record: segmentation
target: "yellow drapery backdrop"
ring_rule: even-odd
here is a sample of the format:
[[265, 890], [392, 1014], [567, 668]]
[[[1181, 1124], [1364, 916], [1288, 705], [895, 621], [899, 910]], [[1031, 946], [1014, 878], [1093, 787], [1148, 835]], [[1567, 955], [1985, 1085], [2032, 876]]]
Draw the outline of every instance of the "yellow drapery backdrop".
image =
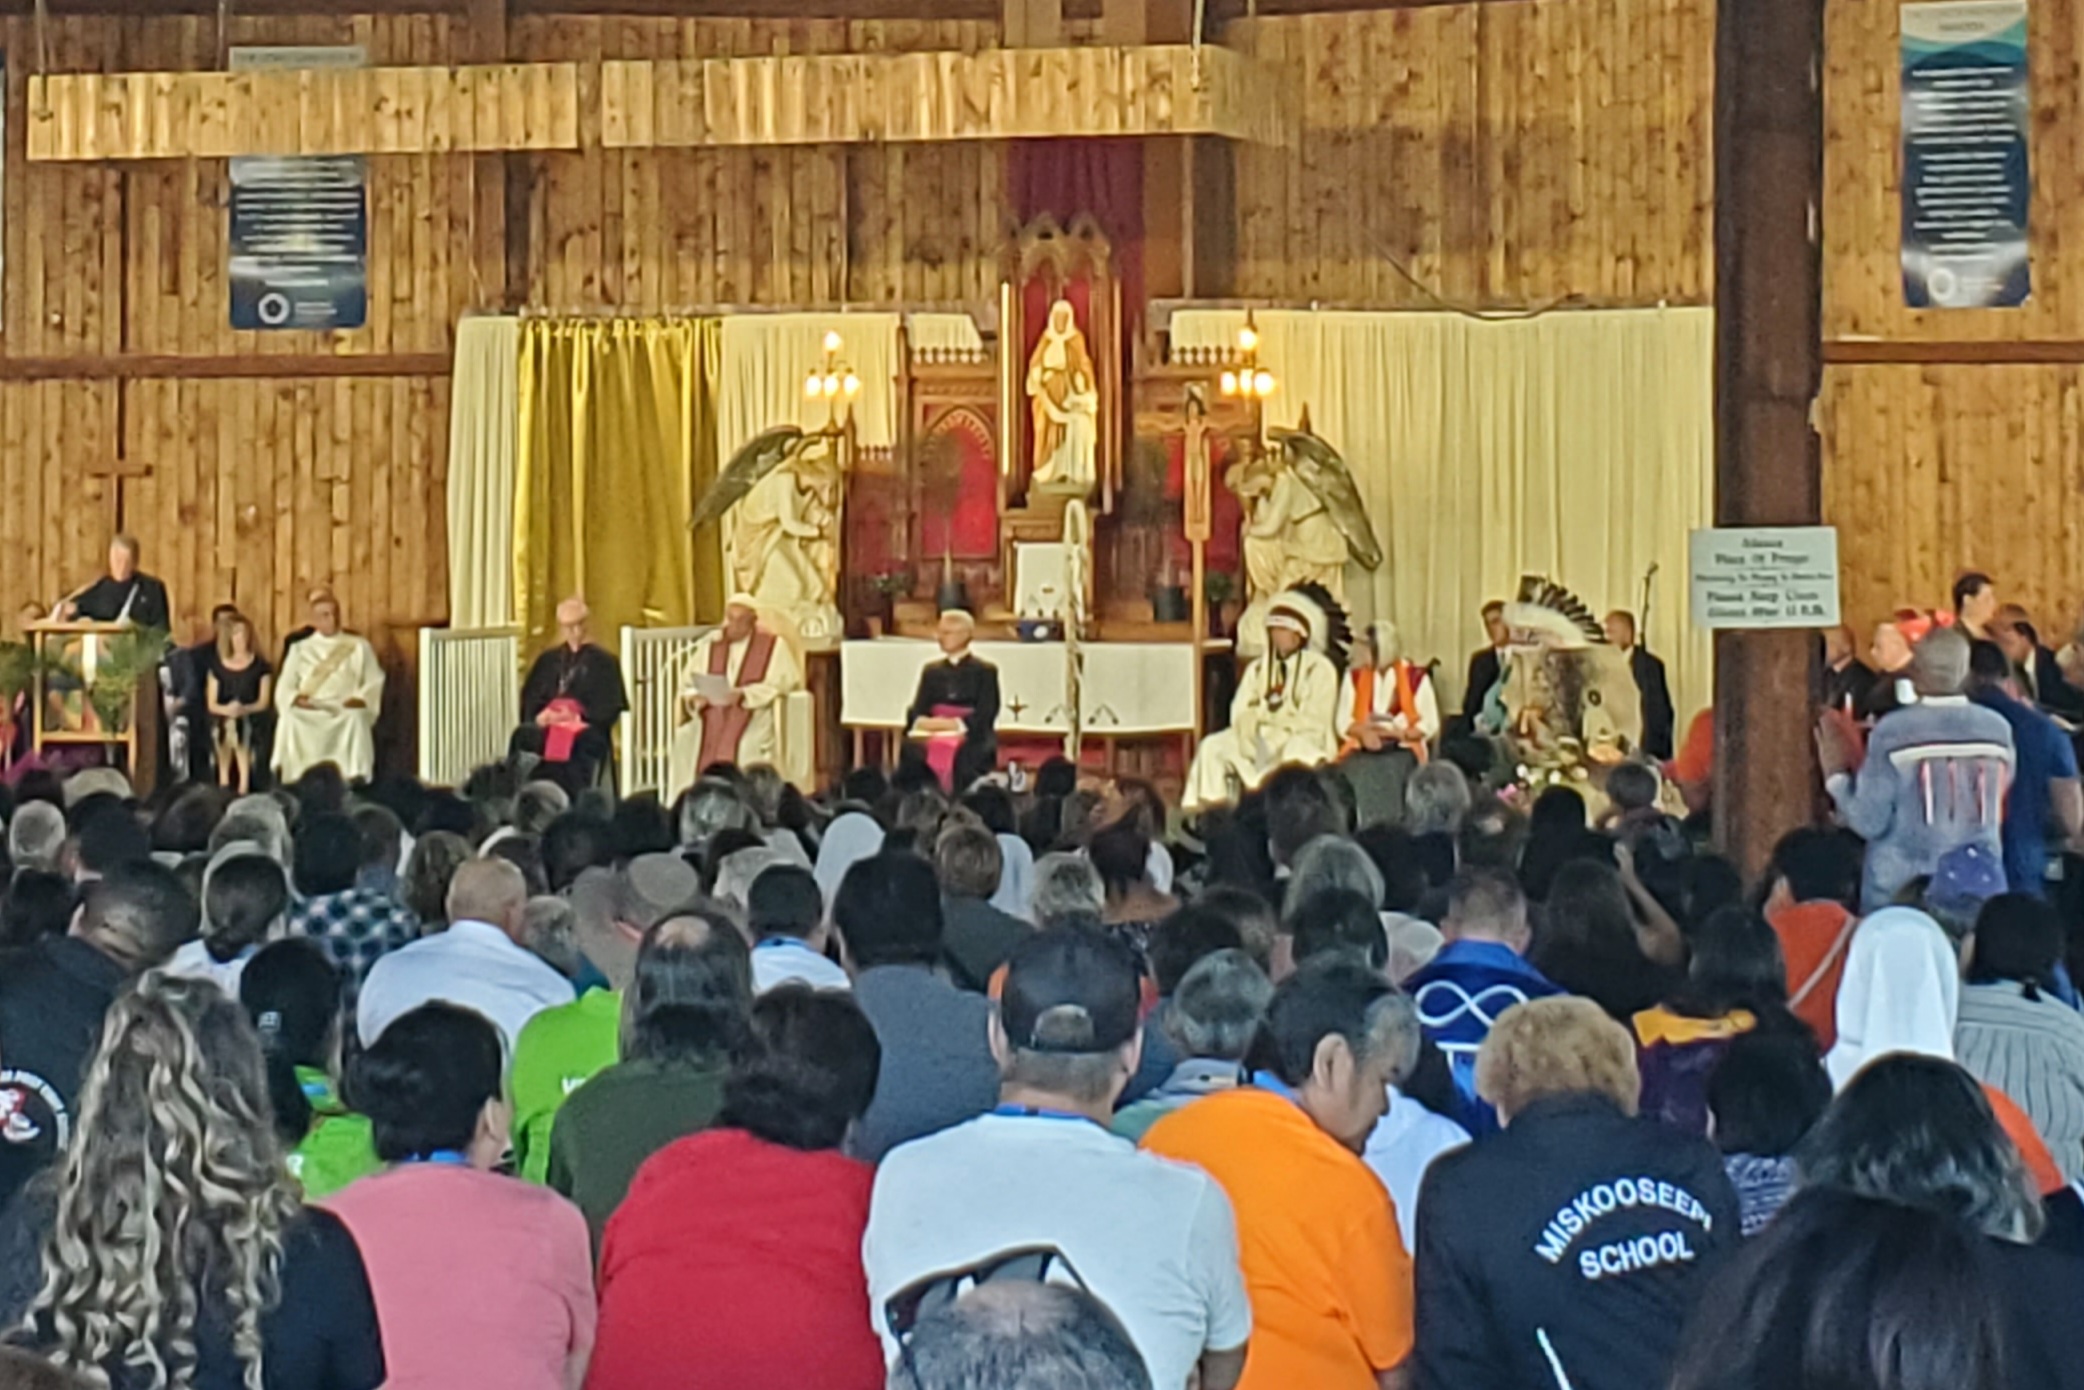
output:
[[716, 473], [714, 386], [720, 349], [716, 319], [529, 320], [520, 325], [518, 465], [514, 506], [515, 615], [527, 650], [538, 650], [554, 640], [556, 603], [575, 592], [590, 603], [597, 637], [609, 640], [620, 625], [667, 626], [686, 624], [721, 607], [723, 573], [715, 546], [697, 546], [687, 524], [695, 501]]
[[[1543, 574], [1570, 587], [1596, 611], [1639, 607], [1645, 570], [1658, 565], [1650, 645], [1667, 663], [1682, 736], [1687, 718], [1712, 699], [1712, 638], [1690, 622], [1686, 588], [1688, 532], [1712, 520], [1712, 311], [1686, 308], [1554, 313], [1530, 319], [1480, 321], [1458, 314], [1275, 310], [1257, 312], [1261, 363], [1280, 379], [1266, 415], [1269, 425], [1292, 424], [1306, 405], [1313, 428], [1347, 458], [1388, 557], [1374, 576], [1349, 566], [1347, 589], [1357, 616], [1393, 618], [1412, 657], [1439, 660], [1445, 690], [1458, 699], [1468, 652], [1483, 643], [1478, 609], [1489, 598], [1510, 598], [1521, 574]], [[1195, 310], [1173, 315], [1174, 347], [1234, 346], [1243, 311]]]

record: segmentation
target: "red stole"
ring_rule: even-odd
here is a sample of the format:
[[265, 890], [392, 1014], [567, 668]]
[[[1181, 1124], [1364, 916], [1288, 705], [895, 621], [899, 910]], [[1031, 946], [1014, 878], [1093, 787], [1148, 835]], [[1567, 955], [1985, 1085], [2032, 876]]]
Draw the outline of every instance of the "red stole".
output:
[[[741, 702], [727, 707], [708, 706], [702, 712], [703, 733], [696, 765], [696, 774], [715, 763], [737, 761], [739, 745], [751, 719], [752, 711]], [[775, 636], [757, 627], [748, 641], [748, 648], [733, 684], [740, 689], [764, 680], [774, 648]], [[718, 676], [727, 675], [729, 654], [732, 644], [720, 637], [710, 648], [708, 674]]]

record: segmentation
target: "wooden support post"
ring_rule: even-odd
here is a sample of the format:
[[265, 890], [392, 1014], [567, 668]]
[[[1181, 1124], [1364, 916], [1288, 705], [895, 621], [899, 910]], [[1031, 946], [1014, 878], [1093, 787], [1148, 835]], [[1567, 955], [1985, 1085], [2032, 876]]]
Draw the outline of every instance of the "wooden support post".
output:
[[[1814, 525], [1821, 517], [1820, 450], [1810, 417], [1821, 374], [1822, 60], [1824, 0], [1760, 0], [1718, 9], [1715, 69], [1716, 447], [1716, 522], [1725, 525]], [[1778, 836], [1810, 820], [1818, 774], [1811, 730], [1816, 659], [1814, 634], [1791, 632], [1718, 633], [1716, 644], [1716, 727], [1714, 816], [1718, 843], [1748, 875], [1761, 871]]]

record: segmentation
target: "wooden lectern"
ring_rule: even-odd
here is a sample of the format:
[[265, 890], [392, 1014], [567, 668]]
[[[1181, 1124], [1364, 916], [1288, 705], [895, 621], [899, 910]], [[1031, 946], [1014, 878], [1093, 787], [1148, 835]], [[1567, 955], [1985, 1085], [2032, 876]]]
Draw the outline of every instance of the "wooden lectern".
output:
[[38, 753], [81, 747], [104, 749], [111, 764], [124, 769], [138, 794], [144, 795], [156, 784], [161, 713], [160, 683], [151, 672], [132, 689], [120, 715], [106, 719], [90, 694], [110, 643], [117, 637], [137, 632], [129, 623], [53, 622], [29, 625], [26, 632], [37, 656], [32, 704], [33, 747]]

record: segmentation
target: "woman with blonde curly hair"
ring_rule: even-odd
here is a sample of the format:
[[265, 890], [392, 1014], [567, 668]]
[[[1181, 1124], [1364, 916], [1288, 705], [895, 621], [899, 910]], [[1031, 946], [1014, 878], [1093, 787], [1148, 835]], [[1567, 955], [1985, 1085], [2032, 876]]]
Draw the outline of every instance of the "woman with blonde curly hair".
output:
[[213, 985], [154, 973], [113, 1004], [83, 1090], [78, 1128], [62, 1165], [27, 1188], [0, 1225], [0, 1317], [50, 1360], [112, 1390], [374, 1390], [386, 1377], [376, 1313], [359, 1251], [338, 1218], [302, 1205], [275, 1136], [258, 1040], [242, 1008]]

